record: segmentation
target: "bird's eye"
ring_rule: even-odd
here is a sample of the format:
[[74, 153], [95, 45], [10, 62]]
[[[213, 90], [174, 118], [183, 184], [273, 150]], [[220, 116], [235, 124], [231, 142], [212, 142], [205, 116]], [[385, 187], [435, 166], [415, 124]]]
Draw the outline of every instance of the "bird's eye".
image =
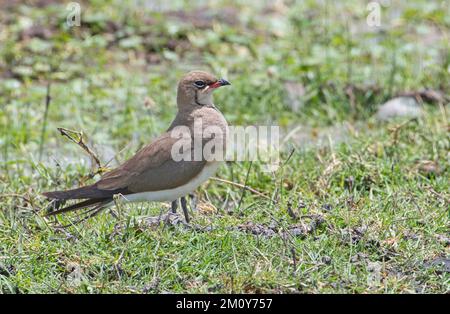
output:
[[195, 81], [194, 84], [197, 88], [202, 88], [207, 84], [203, 81], [199, 80], [197, 81]]

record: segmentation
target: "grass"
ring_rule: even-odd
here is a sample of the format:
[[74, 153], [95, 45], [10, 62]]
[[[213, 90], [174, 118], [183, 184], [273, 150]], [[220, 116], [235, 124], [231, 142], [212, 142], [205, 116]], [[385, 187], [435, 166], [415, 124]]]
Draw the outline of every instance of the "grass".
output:
[[[285, 7], [259, 8], [257, 4], [221, 3], [205, 8], [192, 7], [181, 19], [179, 11], [159, 13], [114, 1], [83, 6], [82, 27], [70, 29], [65, 26], [65, 8], [54, 3], [40, 8], [20, 5], [0, 11], [0, 50], [0, 133], [0, 291], [4, 293], [141, 293], [181, 292], [384, 293], [449, 293], [450, 273], [435, 262], [449, 257], [449, 154], [448, 103], [423, 102], [424, 114], [417, 119], [380, 122], [374, 117], [377, 105], [402, 92], [429, 88], [449, 95], [449, 19], [437, 2], [417, 1], [382, 8], [382, 30], [366, 29], [364, 6], [351, 0], [342, 4], [305, 2]], [[50, 220], [42, 217], [46, 203], [40, 192], [84, 184], [81, 179], [92, 171], [92, 160], [78, 147], [58, 134], [57, 126], [84, 132], [88, 144], [93, 147], [104, 164], [117, 154], [111, 165], [123, 161], [166, 128], [175, 113], [175, 82], [184, 71], [197, 68], [208, 69], [231, 80], [232, 88], [217, 92], [216, 102], [232, 125], [277, 124], [286, 132], [301, 126], [282, 150], [283, 167], [273, 173], [263, 172], [261, 162], [226, 163], [217, 174], [218, 178], [247, 185], [267, 195], [269, 199], [231, 185], [211, 180], [198, 189], [191, 230], [181, 224], [149, 226], [144, 219], [169, 209], [167, 204], [122, 205], [80, 224], [64, 229], [55, 227]], [[303, 93], [289, 96], [287, 82]], [[60, 224], [73, 222], [74, 216], [57, 217]], [[46, 105], [47, 83], [51, 83], [51, 103]], [[299, 111], [291, 108], [292, 98], [301, 102]], [[37, 27], [32, 33], [26, 26], [30, 19]], [[188, 7], [182, 0], [174, 10]]]

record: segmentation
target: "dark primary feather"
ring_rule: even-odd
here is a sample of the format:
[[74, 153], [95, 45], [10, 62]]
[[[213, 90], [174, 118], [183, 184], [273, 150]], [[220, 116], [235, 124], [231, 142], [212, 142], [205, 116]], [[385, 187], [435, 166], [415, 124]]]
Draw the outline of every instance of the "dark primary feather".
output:
[[108, 198], [104, 199], [91, 199], [74, 204], [58, 210], [49, 213], [44, 216], [51, 216], [59, 214], [77, 210], [93, 206], [97, 206], [102, 204], [103, 203], [107, 204], [106, 203], [110, 202], [113, 198]]
[[122, 189], [110, 190], [99, 189], [95, 184], [83, 187], [65, 191], [60, 191], [46, 192], [42, 194], [50, 199], [54, 199], [58, 201], [64, 200], [77, 199], [88, 199], [52, 212], [47, 214], [46, 216], [51, 216], [72, 211], [80, 210], [84, 208], [95, 207], [101, 208], [108, 203], [113, 200], [113, 196], [116, 194], [129, 194], [128, 190], [123, 188]]
[[112, 197], [115, 194], [127, 194], [129, 193], [126, 188], [122, 188], [113, 190], [99, 189], [96, 184], [92, 185], [64, 191], [58, 191], [46, 192], [42, 194], [48, 198], [60, 200], [79, 199], [99, 199]]

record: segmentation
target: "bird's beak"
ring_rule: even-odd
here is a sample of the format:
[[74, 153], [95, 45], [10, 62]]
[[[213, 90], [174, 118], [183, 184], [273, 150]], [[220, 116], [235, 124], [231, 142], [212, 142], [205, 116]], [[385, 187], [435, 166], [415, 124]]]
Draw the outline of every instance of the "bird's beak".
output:
[[226, 80], [222, 78], [217, 81], [207, 86], [211, 89], [212, 88], [217, 88], [222, 86], [231, 85], [231, 83], [230, 83]]

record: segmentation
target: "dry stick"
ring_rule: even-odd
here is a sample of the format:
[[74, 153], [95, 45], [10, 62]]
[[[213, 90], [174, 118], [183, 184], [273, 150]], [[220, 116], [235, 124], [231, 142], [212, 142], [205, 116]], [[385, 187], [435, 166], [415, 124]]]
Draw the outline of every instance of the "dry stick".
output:
[[[278, 194], [282, 192], [282, 184], [280, 184], [281, 188], [275, 187], [275, 190], [273, 194], [272, 195], [270, 206], [271, 204], [271, 206], [277, 203], [276, 198]], [[289, 162], [293, 155], [295, 151], [295, 147], [294, 149], [293, 147], [287, 158], [282, 164], [279, 169], [279, 171], [283, 169], [288, 162]], [[276, 178], [274, 174], [274, 176], [274, 181]], [[283, 176], [282, 174], [281, 177]], [[282, 182], [282, 177], [281, 180]]]
[[259, 191], [256, 190], [246, 185], [239, 183], [238, 183], [224, 179], [219, 178], [215, 177], [212, 177], [211, 180], [212, 180], [228, 184], [238, 187], [242, 188], [251, 192], [252, 193], [267, 199], [270, 200], [272, 199], [268, 196]]
[[42, 157], [44, 144], [46, 128], [47, 125], [48, 113], [51, 99], [50, 94], [50, 87], [51, 85], [49, 81], [47, 84], [47, 89], [45, 103], [45, 108], [43, 124], [41, 132], [40, 142], [39, 151], [39, 160], [40, 162]]
[[295, 151], [295, 148], [292, 148], [291, 152], [289, 153], [288, 157], [284, 162], [281, 167], [282, 168], [289, 162]]
[[398, 137], [399, 133], [400, 130], [407, 125], [412, 122], [417, 122], [417, 118], [412, 118], [404, 122], [389, 129], [390, 133], [391, 132], [393, 140], [393, 144], [396, 145], [398, 141]]
[[251, 170], [253, 162], [254, 161], [250, 161], [250, 164], [247, 172], [245, 181], [243, 190], [242, 191], [241, 197], [239, 202], [238, 205], [237, 211], [239, 211], [241, 206], [241, 204], [245, 195], [245, 190], [246, 192], [245, 186], [247, 186], [248, 178], [249, 178], [249, 174]]
[[293, 261], [293, 273], [294, 275], [297, 269], [297, 261], [296, 252], [294, 247], [290, 247]]
[[103, 208], [98, 206], [101, 206], [101, 204], [97, 206], [84, 212], [84, 213], [86, 216], [77, 220], [73, 222], [70, 222], [70, 224], [64, 225], [60, 225], [59, 227], [63, 228], [67, 228], [73, 226], [74, 226], [87, 220], [95, 216], [103, 210]]
[[[71, 130], [64, 128], [61, 127], [57, 128], [60, 132], [62, 136], [65, 136], [70, 140], [78, 145], [94, 160], [97, 165], [97, 166], [100, 170], [102, 168], [100, 160], [84, 142], [83, 139], [83, 133], [81, 132]], [[78, 138], [78, 140], [71, 135], [71, 133], [73, 134], [77, 134]]]
[[[281, 238], [287, 250], [291, 252], [293, 260], [294, 274], [297, 267], [297, 263], [295, 250], [296, 246], [292, 239], [294, 239], [294, 235], [289, 231], [291, 230], [286, 229], [282, 226], [281, 221], [277, 219], [273, 214], [263, 207], [262, 210], [268, 214], [271, 218], [273, 220], [279, 225], [281, 225], [284, 230], [284, 234], [287, 236], [281, 236]], [[292, 157], [295, 151], [295, 148], [293, 148], [286, 159], [281, 166], [280, 169], [282, 169], [288, 164]], [[271, 200], [271, 205], [275, 204], [276, 203], [275, 199], [276, 195], [277, 192], [274, 192], [274, 193]], [[289, 249], [287, 241], [289, 241], [292, 246]]]

